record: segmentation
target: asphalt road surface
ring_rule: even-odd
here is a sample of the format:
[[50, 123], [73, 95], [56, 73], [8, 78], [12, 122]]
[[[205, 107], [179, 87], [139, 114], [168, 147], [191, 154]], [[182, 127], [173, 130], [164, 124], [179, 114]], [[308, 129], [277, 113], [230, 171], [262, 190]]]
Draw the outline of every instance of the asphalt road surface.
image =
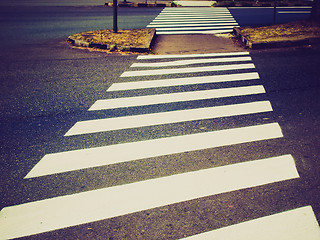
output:
[[[313, 212], [319, 222], [320, 217], [319, 192], [319, 92], [318, 71], [320, 51], [317, 47], [254, 51], [240, 55], [218, 56], [179, 57], [172, 59], [137, 59], [137, 55], [119, 56], [68, 48], [63, 40], [53, 39], [48, 42], [21, 48], [17, 46], [1, 51], [1, 114], [1, 210], [7, 210], [8, 219], [13, 216], [17, 217], [12, 227], [4, 227], [2, 233], [9, 231], [12, 236], [26, 236], [37, 232], [32, 226], [32, 221], [40, 216], [39, 226], [43, 225], [46, 233], [25, 237], [31, 239], [177, 239], [259, 219], [264, 229], [274, 229], [274, 225], [267, 223], [266, 215], [281, 222], [293, 221], [288, 229], [281, 225], [279, 230], [288, 231], [293, 234], [302, 227], [311, 227], [308, 231], [310, 239], [315, 239]], [[68, 157], [56, 154], [80, 149], [96, 149], [106, 151], [102, 154], [94, 155], [95, 167], [88, 159], [79, 163], [84, 154]], [[91, 120], [107, 119], [110, 129], [103, 129], [93, 122], [99, 129], [92, 130]], [[227, 78], [237, 76], [238, 81], [209, 81], [205, 79], [223, 75]], [[198, 81], [187, 85], [179, 83], [175, 80], [161, 81], [158, 80], [186, 78]], [[113, 98], [119, 106], [108, 109], [101, 100], [107, 100], [111, 104]], [[152, 87], [136, 87], [135, 82], [151, 81]], [[232, 112], [224, 115], [218, 112], [219, 107], [227, 107]], [[112, 213], [105, 213], [104, 201], [109, 201]], [[242, 104], [259, 104], [249, 113], [249, 107], [241, 108]], [[141, 104], [143, 96], [147, 96], [151, 104]], [[162, 103], [157, 96], [174, 99]], [[225, 90], [229, 90], [218, 98], [211, 96]], [[117, 84], [131, 81], [135, 87], [127, 89], [130, 84]], [[296, 225], [294, 216], [304, 220]], [[153, 120], [145, 119], [155, 113]], [[116, 101], [130, 98], [122, 103]], [[151, 204], [154, 195], [157, 201]], [[237, 94], [229, 93], [233, 88]], [[133, 120], [136, 115], [139, 120]], [[33, 214], [41, 208], [38, 214]]]

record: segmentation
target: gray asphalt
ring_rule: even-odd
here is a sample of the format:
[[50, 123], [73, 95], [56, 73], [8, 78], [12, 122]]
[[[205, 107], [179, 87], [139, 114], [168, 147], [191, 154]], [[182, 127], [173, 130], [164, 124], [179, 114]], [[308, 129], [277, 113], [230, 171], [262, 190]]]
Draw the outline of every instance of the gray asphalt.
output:
[[[0, 154], [1, 158], [0, 174], [1, 178], [1, 204], [0, 208], [13, 205], [149, 179], [202, 169], [285, 154], [293, 154], [301, 178], [208, 197], [69, 228], [33, 236], [26, 239], [175, 239], [307, 205], [312, 206], [318, 220], [320, 220], [319, 183], [320, 169], [318, 164], [320, 127], [319, 122], [319, 94], [318, 67], [320, 63], [320, 47], [282, 49], [262, 51], [251, 51], [251, 56], [261, 79], [253, 84], [263, 84], [268, 94], [261, 96], [227, 98], [219, 100], [190, 102], [185, 104], [171, 104], [88, 113], [88, 108], [98, 99], [159, 93], [175, 92], [226, 87], [231, 84], [208, 84], [185, 87], [174, 87], [143, 91], [131, 91], [119, 94], [112, 94], [105, 92], [113, 82], [125, 81], [118, 77], [136, 61], [136, 55], [121, 56], [83, 50], [70, 49], [61, 37], [46, 43], [6, 49], [0, 52], [0, 87], [1, 91], [0, 106], [1, 136]], [[27, 180], [23, 178], [45, 154], [77, 149], [201, 132], [266, 123], [279, 122], [285, 138], [230, 146], [154, 158], [59, 174]], [[136, 129], [123, 130], [79, 136], [67, 137], [62, 136], [76, 123], [81, 120], [130, 115], [244, 102], [253, 100], [270, 100], [274, 111], [270, 113], [197, 121]], [[180, 76], [194, 76], [193, 73]], [[248, 83], [238, 83], [239, 87]]]

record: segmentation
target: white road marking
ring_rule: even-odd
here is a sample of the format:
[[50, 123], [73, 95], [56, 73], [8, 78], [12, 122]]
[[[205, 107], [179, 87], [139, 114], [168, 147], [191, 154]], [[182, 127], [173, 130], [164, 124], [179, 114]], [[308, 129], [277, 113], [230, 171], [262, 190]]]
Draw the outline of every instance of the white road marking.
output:
[[165, 19], [166, 18], [160, 19], [155, 19], [149, 24], [158, 24], [159, 22], [162, 24], [164, 23], [162, 22], [175, 23], [187, 23], [192, 21], [194, 23], [200, 22], [198, 23], [207, 22], [218, 22], [231, 21], [233, 20], [234, 22], [234, 18], [230, 16], [230, 17], [211, 18], [209, 20], [208, 18], [198, 19], [190, 20], [189, 18], [185, 18]]
[[132, 107], [144, 106], [149, 105], [169, 103], [200, 100], [220, 98], [227, 97], [240, 96], [257, 94], [261, 94], [265, 93], [265, 88], [261, 85], [254, 85], [250, 86], [216, 89], [196, 91], [162, 94], [142, 96], [108, 99], [97, 100], [90, 108], [89, 111], [96, 110], [101, 110]]
[[187, 11], [161, 11], [161, 12], [158, 16], [168, 15], [172, 16], [170, 15], [210, 15], [210, 16], [214, 15], [225, 14], [229, 14], [230, 16], [230, 12], [228, 11], [196, 11], [191, 10]]
[[230, 24], [230, 25], [221, 26], [217, 26], [201, 27], [188, 27], [184, 26], [176, 27], [169, 27], [157, 28], [157, 34], [160, 31], [180, 31], [197, 30], [208, 30], [229, 29], [233, 29], [234, 25]]
[[165, 14], [167, 13], [160, 13], [162, 14], [158, 16], [154, 19], [165, 19], [182, 18], [188, 18], [192, 19], [197, 18], [204, 18], [208, 19], [215, 18], [226, 17], [230, 17], [230, 14], [226, 13], [216, 13], [212, 14], [208, 13], [206, 14], [202, 14], [182, 13], [171, 13]]
[[209, 19], [211, 20], [203, 20], [185, 21], [178, 21], [180, 20], [172, 21], [156, 21], [149, 23], [150, 26], [155, 25], [162, 24], [162, 25], [181, 24], [215, 24], [232, 23], [237, 22], [233, 19], [219, 19], [213, 20]]
[[30, 178], [65, 172], [119, 163], [173, 154], [193, 151], [230, 145], [270, 139], [283, 137], [280, 127], [277, 123], [229, 129], [217, 131], [178, 136], [134, 142], [105, 146], [93, 148], [76, 150], [45, 155], [27, 175], [25, 178]]
[[215, 34], [230, 33], [232, 28], [224, 30], [209, 30], [193, 31], [158, 31], [157, 34], [160, 35], [166, 35], [183, 34]]
[[199, 27], [203, 27], [208, 26], [206, 27], [212, 26], [210, 27], [223, 26], [238, 26], [238, 24], [234, 21], [228, 21], [230, 22], [216, 23], [202, 23], [190, 24], [186, 23], [174, 24], [167, 25], [169, 24], [151, 24], [146, 27], [149, 28], [163, 28], [170, 27], [168, 28], [181, 27], [187, 26], [190, 27], [194, 27], [198, 26]]
[[163, 17], [167, 18], [179, 16], [186, 16], [184, 17], [193, 16], [197, 16], [208, 17], [208, 18], [212, 17], [229, 16], [230, 16], [230, 13], [226, 12], [202, 12], [204, 13], [198, 12], [162, 12], [155, 18], [159, 18]]
[[210, 7], [216, 2], [214, 1], [176, 1], [174, 2], [178, 5], [180, 5], [184, 7]]
[[233, 17], [225, 14], [226, 15], [214, 16], [208, 17], [200, 15], [198, 16], [188, 16], [184, 15], [166, 16], [159, 16], [154, 19], [155, 20], [169, 20], [180, 19], [178, 20], [186, 19], [187, 21], [200, 19], [205, 20], [222, 19], [220, 18], [228, 19], [232, 18], [235, 19]]
[[167, 112], [147, 114], [112, 118], [81, 121], [77, 122], [65, 135], [66, 136], [94, 133], [101, 132], [124, 129], [143, 127], [182, 122], [200, 120], [234, 116], [250, 114], [273, 111], [269, 101], [260, 101], [258, 102], [254, 102], [230, 105], [211, 107]]
[[[212, 34], [227, 33], [232, 32], [234, 26], [238, 26], [238, 25], [232, 16], [227, 8], [217, 10], [213, 9], [207, 9], [201, 10], [194, 8], [190, 8], [182, 10], [175, 10], [166, 8], [146, 27], [150, 28], [151, 27], [155, 27], [158, 35], [179, 34]], [[220, 26], [216, 24], [210, 26], [206, 25], [201, 25], [200, 22], [216, 20], [225, 25], [225, 27]], [[193, 22], [193, 26], [187, 26], [186, 23], [189, 22]], [[234, 23], [227, 24], [231, 19]]]
[[312, 12], [310, 11], [279, 11], [276, 13], [281, 14], [309, 14]]
[[[276, 182], [292, 179], [299, 178], [292, 155], [284, 155], [284, 156], [252, 161], [180, 174], [133, 183], [59, 197], [3, 208], [0, 213], [0, 239], [6, 239], [27, 236], [77, 225], [110, 218], [176, 203], [242, 189], [259, 186]], [[209, 183], [220, 183], [218, 184], [207, 184]]]
[[214, 83], [234, 81], [241, 81], [259, 79], [259, 76], [257, 72], [253, 72], [249, 73], [231, 74], [225, 75], [221, 75], [207, 76], [199, 77], [179, 78], [156, 80], [141, 81], [129, 82], [113, 83], [107, 91], [109, 92], [114, 91], [118, 91], [138, 89], [165, 87], [175, 86], [192, 85], [210, 83]]
[[200, 9], [193, 7], [175, 8], [167, 7], [162, 10], [161, 13], [170, 12], [176, 13], [177, 12], [187, 12], [185, 13], [192, 12], [207, 13], [205, 12], [213, 13], [226, 12], [230, 13], [229, 12], [227, 8], [218, 8], [220, 9], [214, 8], [198, 8]]
[[234, 225], [188, 237], [182, 240], [201, 240], [205, 239], [224, 240], [268, 240], [272, 239], [279, 240], [320, 240], [320, 229], [311, 206], [308, 206], [299, 208], [256, 219]]
[[225, 65], [213, 66], [186, 68], [180, 68], [170, 69], [162, 70], [164, 69], [151, 70], [131, 71], [127, 71], [123, 73], [120, 77], [134, 77], [141, 76], [156, 75], [177, 74], [187, 73], [204, 72], [222, 71], [233, 70], [247, 69], [251, 69], [255, 68], [254, 64], [250, 63], [246, 64], [237, 64]]
[[228, 53], [213, 53], [197, 54], [193, 54], [177, 55], [171, 54], [173, 55], [140, 55], [136, 58], [139, 60], [146, 60], [159, 59], [163, 59], [170, 58], [168, 59], [175, 58], [189, 58], [208, 57], [214, 57], [233, 56], [238, 56], [249, 55], [249, 52], [230, 52]]
[[213, 63], [218, 63], [233, 62], [250, 61], [252, 60], [250, 56], [245, 56], [241, 57], [231, 57], [223, 58], [197, 59], [183, 60], [166, 62], [146, 63], [134, 63], [130, 66], [133, 67], [162, 67], [177, 66], [181, 66], [194, 64]]
[[167, 7], [162, 10], [163, 11], [167, 11], [178, 12], [191, 11], [196, 12], [194, 11], [203, 12], [229, 12], [227, 8], [223, 7], [215, 8], [201, 8], [191, 7], [175, 8]]

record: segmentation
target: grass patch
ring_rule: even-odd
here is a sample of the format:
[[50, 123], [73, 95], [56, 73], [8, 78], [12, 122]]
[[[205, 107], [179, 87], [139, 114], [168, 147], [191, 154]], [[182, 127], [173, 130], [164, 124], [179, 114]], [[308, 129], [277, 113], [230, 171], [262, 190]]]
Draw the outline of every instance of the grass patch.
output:
[[299, 21], [290, 23], [274, 25], [270, 26], [258, 27], [249, 27], [241, 28], [241, 31], [245, 37], [249, 40], [253, 42], [265, 42], [288, 41], [292, 41], [308, 39], [313, 38], [320, 38], [320, 24], [310, 21]]
[[77, 40], [86, 42], [92, 44], [98, 44], [122, 46], [138, 48], [145, 47], [146, 42], [149, 40], [153, 30], [148, 28], [146, 29], [120, 30], [118, 30], [118, 33], [114, 33], [111, 29], [104, 30], [100, 30], [84, 32], [76, 34], [69, 36], [69, 39]]

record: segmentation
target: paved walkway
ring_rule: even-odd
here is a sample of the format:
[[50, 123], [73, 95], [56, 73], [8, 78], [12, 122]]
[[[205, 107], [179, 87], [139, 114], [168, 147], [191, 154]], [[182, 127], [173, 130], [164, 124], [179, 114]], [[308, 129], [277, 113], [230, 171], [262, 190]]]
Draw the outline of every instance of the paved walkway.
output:
[[157, 36], [153, 45], [151, 52], [157, 54], [180, 54], [203, 53], [209, 53], [236, 52], [243, 51], [243, 47], [237, 44], [231, 39], [231, 35], [225, 34], [220, 36], [216, 36], [211, 34], [207, 35], [161, 35]]

